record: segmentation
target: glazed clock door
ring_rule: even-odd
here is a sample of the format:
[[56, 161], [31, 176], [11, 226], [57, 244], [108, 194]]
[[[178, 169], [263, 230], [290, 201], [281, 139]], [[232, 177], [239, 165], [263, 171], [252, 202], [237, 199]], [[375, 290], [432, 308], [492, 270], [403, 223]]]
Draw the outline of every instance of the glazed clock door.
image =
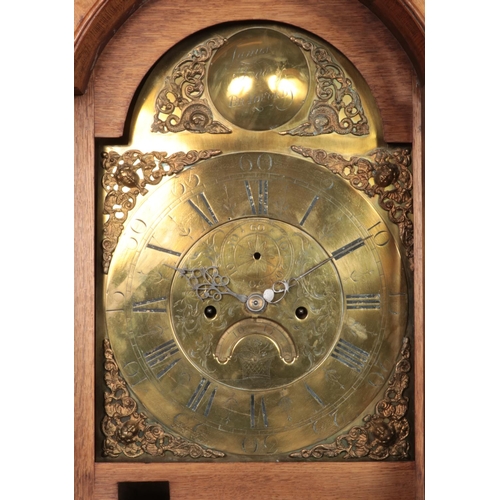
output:
[[[299, 24], [284, 16], [267, 20], [200, 23], [201, 13], [191, 33], [163, 45], [159, 38], [143, 56], [151, 61], [128, 104], [122, 130], [113, 132], [115, 116], [104, 122], [108, 102], [119, 105], [121, 94], [113, 93], [110, 102], [102, 93], [110, 71], [98, 65], [90, 85], [94, 108], [96, 188], [95, 235], [95, 353], [94, 498], [117, 498], [117, 483], [169, 482], [171, 498], [243, 498], [262, 477], [262, 495], [279, 498], [331, 493], [328, 478], [340, 473], [337, 498], [356, 497], [349, 476], [355, 473], [362, 496], [373, 498], [414, 498], [421, 450], [418, 363], [421, 328], [415, 282], [420, 280], [420, 250], [415, 244], [415, 205], [419, 205], [419, 142], [411, 133], [410, 115], [396, 102], [380, 104], [380, 93], [392, 86], [368, 72], [368, 80], [331, 37], [318, 36], [310, 22]], [[171, 8], [163, 2], [148, 4], [133, 16], [132, 31]], [[406, 58], [396, 89], [405, 89], [414, 81]], [[390, 38], [364, 8], [338, 4], [369, 19], [388, 43]], [[111, 44], [106, 60], [114, 65], [121, 46]], [[371, 491], [374, 476], [393, 478]], [[125, 73], [138, 74], [132, 61], [125, 63]], [[350, 48], [345, 33], [336, 42]], [[400, 120], [386, 121], [396, 108]], [[404, 61], [399, 52], [392, 59]]]

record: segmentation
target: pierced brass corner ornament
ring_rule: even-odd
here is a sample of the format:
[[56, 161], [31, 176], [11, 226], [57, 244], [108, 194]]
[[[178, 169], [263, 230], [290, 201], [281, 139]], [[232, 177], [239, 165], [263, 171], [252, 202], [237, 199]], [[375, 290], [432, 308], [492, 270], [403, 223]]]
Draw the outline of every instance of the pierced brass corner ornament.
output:
[[104, 202], [104, 213], [108, 218], [103, 227], [103, 239], [102, 243], [103, 253], [103, 270], [106, 275], [108, 272], [112, 256], [124, 227], [129, 211], [135, 207], [138, 194], [145, 195], [148, 191], [145, 186], [150, 185], [157, 185], [164, 177], [180, 173], [184, 168], [200, 161], [220, 154], [221, 150], [178, 152], [169, 156], [164, 152], [143, 153], [137, 150], [129, 150], [121, 155], [114, 151], [102, 153], [104, 173], [102, 180], [102, 185], [107, 193]]
[[146, 414], [138, 412], [137, 402], [131, 397], [126, 384], [120, 374], [109, 340], [105, 339], [104, 344], [105, 366], [105, 382], [109, 390], [105, 395], [105, 410], [106, 414], [102, 422], [102, 430], [105, 436], [103, 447], [103, 456], [115, 458], [122, 454], [131, 459], [146, 454], [153, 456], [163, 456], [167, 453], [171, 453], [176, 457], [189, 457], [193, 459], [204, 458], [220, 458], [226, 455], [219, 451], [205, 448], [192, 442], [165, 432], [160, 425], [148, 423]]
[[413, 197], [412, 193], [413, 181], [411, 170], [411, 153], [409, 148], [399, 148], [395, 149], [379, 148], [369, 152], [363, 157], [353, 156], [348, 160], [339, 154], [334, 152], [329, 153], [320, 149], [314, 149], [297, 146], [292, 146], [292, 150], [305, 157], [309, 157], [316, 163], [327, 167], [334, 173], [349, 181], [354, 188], [363, 192], [371, 197], [378, 195], [378, 203], [381, 208], [388, 212], [389, 219], [398, 227], [401, 240], [405, 248], [410, 267], [413, 271], [414, 265], [414, 237], [412, 216], [413, 212]]
[[366, 423], [362, 426], [354, 426], [347, 432], [337, 437], [333, 443], [317, 445], [309, 449], [304, 449], [299, 452], [290, 454], [291, 458], [307, 459], [312, 458], [333, 458], [345, 453], [344, 459], [368, 457], [373, 460], [383, 460], [391, 457], [397, 459], [404, 459], [408, 457], [409, 449], [408, 437], [410, 425], [405, 416], [407, 412], [409, 403], [408, 398], [403, 396], [403, 392], [409, 386], [410, 356], [410, 344], [408, 338], [404, 338], [399, 360], [396, 365], [395, 372], [385, 392], [385, 397], [377, 403], [374, 414], [366, 415], [362, 420]]
[[219, 122], [213, 120], [213, 114], [206, 99], [202, 98], [205, 88], [206, 63], [211, 57], [214, 51], [223, 45], [227, 40], [219, 35], [192, 49], [186, 58], [178, 63], [173, 70], [171, 75], [166, 77], [164, 86], [157, 96], [155, 105], [156, 111], [151, 131], [163, 133], [171, 132], [175, 133], [185, 131], [196, 133], [225, 134], [231, 133], [231, 130]]
[[365, 115], [359, 94], [352, 86], [352, 81], [347, 77], [339, 64], [335, 63], [331, 55], [323, 48], [301, 38], [291, 37], [290, 40], [309, 53], [311, 58], [316, 66], [316, 95], [318, 99], [314, 101], [309, 112], [309, 120], [293, 129], [281, 132], [282, 135], [312, 136], [335, 133], [343, 135], [350, 134], [358, 136], [367, 135], [369, 131], [368, 119]]

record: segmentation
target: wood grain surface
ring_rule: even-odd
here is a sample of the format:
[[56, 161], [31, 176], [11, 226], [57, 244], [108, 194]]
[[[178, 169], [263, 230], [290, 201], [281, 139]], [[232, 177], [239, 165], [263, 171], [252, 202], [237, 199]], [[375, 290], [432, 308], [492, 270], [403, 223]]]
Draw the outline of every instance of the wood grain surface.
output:
[[117, 500], [117, 483], [129, 481], [135, 478], [140, 481], [169, 481], [170, 496], [172, 500], [306, 500], [311, 499], [348, 500], [410, 500], [415, 498], [415, 462], [387, 463], [370, 463], [308, 463], [294, 464], [286, 463], [254, 464], [115, 464], [104, 463], [96, 464], [95, 500]]
[[425, 380], [424, 332], [425, 318], [425, 292], [424, 288], [425, 282], [425, 267], [424, 186], [425, 157], [424, 126], [424, 88], [416, 78], [414, 78], [413, 89], [414, 112], [413, 117], [413, 147], [412, 156], [414, 219], [414, 257], [415, 261], [414, 280], [414, 326], [415, 330], [414, 353], [414, 370], [415, 378], [414, 393], [415, 417], [414, 421], [415, 433], [415, 450], [417, 498], [423, 498], [424, 491], [425, 445], [424, 439], [425, 433], [425, 424], [424, 420], [425, 414], [424, 394]]
[[94, 420], [94, 354], [95, 350], [94, 339], [94, 295], [95, 291], [94, 278], [94, 240], [95, 214], [94, 210], [95, 190], [94, 161], [94, 99], [93, 82], [89, 82], [86, 95], [75, 99], [74, 190], [74, 267], [75, 271], [74, 288], [74, 299], [75, 335], [74, 345], [75, 395], [74, 435], [75, 457], [75, 499], [93, 499], [95, 445], [94, 440], [95, 429]]

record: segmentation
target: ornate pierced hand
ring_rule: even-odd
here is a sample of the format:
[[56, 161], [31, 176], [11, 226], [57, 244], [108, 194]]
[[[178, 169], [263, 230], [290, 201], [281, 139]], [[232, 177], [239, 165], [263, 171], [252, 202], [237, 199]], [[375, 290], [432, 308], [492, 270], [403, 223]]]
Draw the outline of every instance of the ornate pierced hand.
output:
[[190, 269], [184, 268], [179, 268], [170, 266], [186, 278], [190, 286], [196, 293], [198, 297], [202, 300], [210, 298], [215, 301], [220, 301], [223, 295], [229, 295], [234, 297], [241, 302], [245, 303], [247, 300], [247, 296], [235, 293], [228, 286], [230, 281], [229, 277], [220, 275], [217, 266], [203, 267]]

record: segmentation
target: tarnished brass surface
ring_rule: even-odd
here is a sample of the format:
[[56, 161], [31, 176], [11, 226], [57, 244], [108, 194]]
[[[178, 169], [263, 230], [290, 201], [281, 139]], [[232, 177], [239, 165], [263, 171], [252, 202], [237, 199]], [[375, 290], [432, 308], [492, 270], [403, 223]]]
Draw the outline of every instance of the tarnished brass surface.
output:
[[231, 37], [226, 45], [217, 51], [212, 60], [208, 77], [208, 86], [210, 94], [216, 108], [228, 121], [242, 128], [250, 130], [271, 130], [288, 122], [303, 106], [308, 92], [309, 84], [309, 69], [305, 58], [300, 49], [286, 36], [274, 30], [259, 28], [254, 28], [239, 32]]
[[160, 425], [148, 422], [148, 416], [138, 410], [137, 402], [130, 395], [126, 384], [119, 372], [109, 340], [104, 340], [105, 367], [106, 373], [106, 384], [109, 392], [105, 393], [105, 405], [106, 415], [102, 422], [102, 430], [106, 437], [103, 448], [104, 456], [118, 457], [122, 454], [130, 458], [135, 458], [145, 454], [155, 456], [161, 456], [171, 454], [177, 457], [188, 457], [192, 459], [203, 458], [220, 458], [226, 455], [216, 450], [205, 449], [197, 444], [178, 437], [166, 432]]
[[212, 112], [206, 99], [202, 98], [205, 90], [206, 64], [214, 52], [227, 41], [223, 37], [217, 36], [196, 47], [188, 54], [186, 58], [177, 64], [170, 75], [166, 77], [164, 86], [157, 96], [155, 105], [156, 111], [151, 129], [154, 132], [179, 132], [186, 131], [196, 133], [207, 133], [216, 134], [231, 133], [230, 129], [219, 122], [214, 120]]
[[104, 215], [101, 225], [103, 274], [99, 283], [97, 338], [105, 341], [106, 370], [105, 413], [102, 428], [105, 459], [148, 455], [148, 460], [177, 460], [258, 461], [360, 458], [409, 458], [407, 407], [408, 370], [398, 356], [407, 357], [412, 330], [411, 312], [413, 247], [411, 147], [391, 148], [384, 143], [379, 112], [364, 79], [342, 54], [321, 39], [290, 26], [261, 22], [217, 26], [195, 34], [168, 51], [152, 70], [135, 99], [128, 135], [118, 145], [99, 145], [105, 171], [98, 199]]
[[105, 173], [102, 179], [102, 185], [106, 193], [104, 201], [104, 212], [108, 217], [103, 227], [103, 238], [102, 242], [103, 254], [103, 270], [107, 274], [111, 258], [130, 211], [135, 207], [138, 194], [144, 195], [148, 193], [146, 186], [152, 186], [158, 184], [164, 176], [169, 176], [179, 173], [187, 166], [221, 153], [217, 150], [201, 151], [178, 152], [169, 156], [166, 152], [154, 152], [144, 154], [137, 150], [130, 150], [121, 155], [115, 151], [103, 152], [103, 166]]
[[[233, 356], [236, 346], [238, 346], [238, 355], [246, 372], [243, 377], [244, 381], [248, 378], [253, 379], [251, 383], [253, 387], [255, 379], [267, 379], [265, 386], [269, 386], [269, 382], [277, 385], [279, 381], [270, 377], [270, 367], [264, 371], [259, 369], [255, 374], [249, 370], [255, 364], [260, 367], [265, 363], [265, 368], [271, 364], [272, 358], [276, 356], [275, 347], [281, 360], [287, 364], [292, 364], [299, 357], [293, 340], [289, 333], [278, 323], [262, 318], [245, 318], [234, 324], [224, 332], [218, 341], [214, 353], [214, 359], [221, 364], [227, 364]], [[242, 342], [249, 337], [255, 337], [256, 339], [251, 338], [248, 343]], [[265, 337], [265, 340], [260, 337]]]
[[303, 147], [330, 149], [334, 138], [336, 152], [343, 153], [368, 151], [382, 145], [382, 126], [377, 107], [366, 83], [353, 65], [335, 48], [312, 34], [288, 25], [260, 22], [216, 26], [194, 35], [169, 51], [158, 61], [138, 95], [131, 119], [131, 143], [143, 151], [164, 151], [166, 138], [171, 151], [221, 149], [226, 153], [256, 149], [254, 144], [259, 144], [259, 149], [287, 154], [300, 135]]
[[[315, 271], [306, 282], [311, 295], [293, 307], [281, 307], [285, 302], [269, 304], [255, 324], [247, 307], [228, 296], [219, 301], [211, 301], [217, 309], [217, 315], [205, 326], [203, 311], [207, 304], [199, 300], [199, 296], [186, 294], [185, 278], [178, 274], [174, 275], [171, 290], [173, 326], [185, 352], [193, 353], [190, 360], [203, 375], [210, 376], [227, 385], [238, 388], [267, 388], [284, 386], [305, 375], [329, 354], [339, 334], [343, 314], [341, 302], [342, 294], [340, 279], [334, 266], [331, 264]], [[290, 278], [328, 257], [324, 249], [304, 231], [291, 224], [265, 217], [235, 218], [233, 213], [231, 220], [202, 235], [178, 263], [178, 267], [197, 268], [217, 265], [220, 272], [230, 276], [230, 289], [245, 294], [261, 294], [276, 281]], [[224, 161], [226, 173], [225, 187], [234, 192], [232, 202], [240, 208], [240, 216], [251, 210], [245, 186], [245, 180], [257, 192], [258, 182], [267, 181], [272, 201], [275, 186], [282, 192], [282, 187], [275, 184], [269, 174], [255, 181], [255, 175], [239, 173]], [[238, 331], [243, 327], [248, 333], [267, 337], [276, 347], [264, 356], [263, 350], [254, 366], [244, 358], [251, 340]], [[292, 333], [301, 322], [305, 329], [320, 332], [322, 347], [308, 356], [295, 356], [305, 340], [298, 338], [294, 342]], [[234, 362], [223, 362], [216, 356], [221, 345], [225, 345], [228, 335], [238, 342], [233, 351]], [[312, 311], [309, 317], [300, 322], [293, 312], [302, 305]], [[221, 196], [216, 185], [209, 192], [206, 180], [201, 179], [207, 199]], [[205, 340], [192, 333], [207, 328], [218, 333]], [[270, 365], [265, 375], [252, 376], [252, 368], [259, 375], [263, 364]], [[324, 301], [324, 283], [328, 283], [330, 300]], [[267, 323], [264, 329], [262, 322], [265, 317]], [[269, 203], [263, 208], [269, 213]], [[283, 352], [288, 352], [288, 358], [283, 356]], [[241, 376], [244, 370], [248, 376]]]
[[350, 459], [367, 457], [376, 460], [383, 460], [389, 457], [393, 457], [399, 459], [408, 457], [409, 451], [408, 437], [410, 428], [409, 422], [406, 417], [409, 405], [409, 400], [403, 393], [409, 387], [410, 357], [410, 346], [409, 339], [405, 338], [401, 349], [400, 358], [397, 363], [394, 375], [391, 379], [384, 398], [377, 402], [375, 409], [375, 413], [364, 416], [362, 426], [354, 426], [347, 432], [336, 437], [334, 443], [317, 445], [310, 449], [305, 449], [289, 455], [293, 458], [334, 458], [340, 455]]
[[316, 66], [315, 78], [317, 98], [312, 105], [309, 112], [308, 121], [291, 130], [279, 132], [283, 134], [306, 136], [335, 133], [340, 134], [353, 134], [359, 136], [369, 134], [369, 127], [359, 95], [353, 87], [352, 82], [324, 47], [315, 45], [311, 42], [301, 38], [291, 37], [291, 40], [304, 50], [309, 52]]
[[339, 175], [348, 180], [354, 188], [364, 192], [371, 197], [377, 195], [379, 206], [388, 212], [390, 221], [397, 225], [402, 243], [406, 249], [406, 255], [412, 270], [414, 254], [413, 243], [413, 198], [412, 194], [413, 180], [410, 168], [411, 164], [411, 156], [409, 148], [381, 148], [368, 152], [361, 157], [353, 156], [348, 160], [334, 152], [328, 153], [323, 150], [314, 150], [293, 145], [291, 149], [305, 157], [311, 157], [317, 164], [326, 166], [334, 173]]
[[[130, 219], [119, 242], [109, 272], [105, 301], [108, 334], [123, 376], [139, 399], [157, 420], [189, 440], [194, 440], [203, 447], [219, 449], [234, 459], [240, 455], [277, 457], [313, 444], [341, 431], [361, 414], [388, 379], [406, 329], [408, 297], [399, 253], [389, 230], [374, 208], [346, 183], [326, 169], [297, 158], [265, 153], [247, 153], [215, 157], [164, 181]], [[246, 302], [253, 293], [260, 296], [278, 282], [289, 282], [292, 286], [257, 314], [248, 309]], [[216, 359], [217, 347], [226, 345], [228, 333], [238, 337], [230, 349], [232, 358]], [[280, 346], [297, 352], [295, 360], [280, 355]], [[213, 274], [196, 276], [193, 270], [215, 267]], [[252, 324], [253, 317], [270, 326], [269, 330]], [[239, 334], [237, 324], [249, 329], [248, 335]], [[306, 318], [300, 318], [299, 307], [307, 310]], [[323, 265], [304, 275], [322, 261]]]

